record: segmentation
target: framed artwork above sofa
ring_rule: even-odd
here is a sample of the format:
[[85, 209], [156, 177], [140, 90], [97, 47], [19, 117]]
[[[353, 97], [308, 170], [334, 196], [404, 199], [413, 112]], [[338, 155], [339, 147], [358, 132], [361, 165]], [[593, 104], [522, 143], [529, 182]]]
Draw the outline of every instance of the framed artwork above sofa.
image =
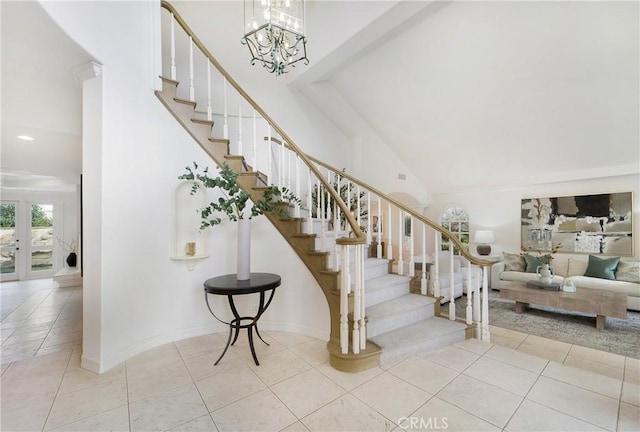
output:
[[542, 198], [527, 198], [521, 200], [521, 245], [523, 250], [551, 251], [554, 246], [560, 244], [559, 253], [575, 253], [629, 256], [633, 255], [632, 192], [627, 192], [603, 194]]

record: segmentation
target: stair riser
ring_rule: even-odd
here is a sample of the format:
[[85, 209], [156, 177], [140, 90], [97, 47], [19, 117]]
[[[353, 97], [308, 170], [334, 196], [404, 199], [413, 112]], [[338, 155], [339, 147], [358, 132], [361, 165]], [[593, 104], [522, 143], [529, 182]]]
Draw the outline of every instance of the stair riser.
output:
[[377, 335], [401, 328], [418, 322], [434, 316], [434, 309], [432, 305], [428, 305], [408, 311], [400, 312], [396, 314], [373, 319], [370, 316], [367, 328], [367, 337], [371, 338]]
[[377, 290], [372, 292], [367, 292], [365, 284], [365, 307], [367, 307], [400, 297], [407, 294], [409, 292], [408, 285], [404, 282], [399, 284], [387, 286], [386, 288]]
[[464, 341], [465, 339], [465, 330], [461, 330], [456, 332], [451, 333], [432, 339], [428, 339], [416, 344], [410, 345], [406, 345], [401, 348], [395, 349], [384, 349], [382, 352], [380, 362], [381, 365], [395, 363], [412, 356], [421, 356], [447, 346]]

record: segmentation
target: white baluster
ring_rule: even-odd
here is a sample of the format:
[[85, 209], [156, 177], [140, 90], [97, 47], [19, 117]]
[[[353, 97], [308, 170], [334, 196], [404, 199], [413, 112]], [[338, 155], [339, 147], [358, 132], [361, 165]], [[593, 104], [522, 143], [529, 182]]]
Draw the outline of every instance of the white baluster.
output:
[[[348, 211], [350, 213], [352, 213], [351, 202], [351, 184], [348, 180], [347, 183], [347, 187], [345, 203]], [[345, 227], [346, 235], [349, 236], [349, 234], [352, 230], [352, 228], [350, 224], [349, 224], [345, 214]]]
[[171, 33], [170, 37], [171, 39], [170, 43], [171, 47], [171, 65], [170, 78], [175, 81], [177, 78], [176, 60], [175, 51], [175, 22], [174, 15], [175, 14], [171, 13]]
[[409, 215], [410, 226], [409, 241], [410, 254], [409, 263], [409, 276], [414, 278], [415, 274], [414, 249], [414, 223], [413, 216]]
[[213, 117], [212, 116], [212, 95], [211, 90], [212, 92], [211, 85], [211, 73], [210, 71], [211, 63], [207, 58], [207, 114], [207, 119], [208, 121], [212, 121]]
[[240, 99], [238, 107], [238, 153], [239, 155], [243, 155], [243, 150], [242, 131], [242, 112], [241, 103], [242, 99]]
[[[295, 191], [296, 197], [300, 197], [301, 188], [300, 179], [300, 159], [298, 154], [296, 154], [295, 159]], [[296, 218], [300, 218], [301, 212], [300, 204], [296, 202], [295, 207], [295, 211], [294, 215]]]
[[253, 146], [252, 153], [253, 171], [257, 173], [258, 172], [257, 149], [257, 133], [256, 112], [254, 108], [253, 111], [253, 117], [252, 121], [253, 133]]
[[482, 276], [482, 269], [480, 266], [476, 266], [475, 269], [474, 290], [475, 290], [473, 306], [473, 320], [476, 324], [475, 333], [475, 338], [481, 339], [481, 322], [480, 313], [481, 307], [480, 288]]
[[471, 326], [472, 322], [472, 303], [475, 299], [473, 297], [472, 271], [472, 264], [469, 260], [468, 264], [467, 287], [467, 295], [466, 318], [466, 324]]
[[449, 248], [450, 270], [450, 291], [449, 314], [449, 320], [455, 320], [455, 294], [454, 289], [455, 285], [454, 274], [454, 249], [453, 244], [451, 240], [449, 240]]
[[272, 174], [272, 152], [271, 150], [272, 146], [272, 142], [271, 127], [269, 123], [268, 125], [268, 135], [267, 158], [267, 167], [268, 183], [270, 184], [274, 184]]
[[227, 84], [226, 77], [223, 76], [223, 139], [229, 139], [228, 128], [228, 105]]
[[[336, 257], [334, 259], [334, 270], [337, 271], [338, 269], [338, 259], [340, 251], [337, 241], [338, 237], [339, 229], [339, 217], [337, 200], [335, 198], [333, 201], [334, 232], [334, 236], [335, 252]], [[335, 175], [335, 183], [337, 186], [336, 190], [339, 191], [339, 177], [337, 173]]]
[[371, 246], [372, 240], [372, 227], [371, 206], [371, 192], [367, 190], [367, 244]]
[[393, 259], [392, 246], [392, 237], [391, 220], [392, 222], [391, 213], [391, 203], [388, 203], [388, 219], [387, 223], [388, 229], [388, 239], [387, 252], [387, 259], [391, 261]]
[[360, 191], [360, 187], [358, 184], [356, 190], [357, 195], [356, 206], [357, 216], [356, 220], [357, 220], [358, 227], [362, 227], [361, 220], [361, 206]]
[[399, 226], [398, 224], [399, 229], [399, 233], [398, 248], [399, 248], [398, 255], [398, 262], [397, 266], [399, 275], [403, 275], [404, 273], [403, 251], [404, 229], [404, 218], [403, 211], [398, 207]]
[[287, 169], [288, 173], [287, 182], [287, 188], [292, 191], [292, 176], [294, 172], [294, 171], [291, 167], [291, 163], [292, 157], [294, 153], [292, 151], [288, 151], [287, 154]]
[[194, 79], [193, 50], [193, 41], [191, 35], [189, 38], [189, 93], [190, 101], [194, 101], [195, 99]]
[[[348, 261], [342, 269], [346, 269], [341, 273], [340, 302], [340, 336], [341, 352], [346, 355], [348, 351], [349, 329], [348, 322], [349, 303], [348, 299], [349, 289], [347, 273], [348, 273]], [[342, 246], [343, 250], [348, 246]], [[345, 252], [342, 256], [346, 256]]]
[[427, 262], [426, 247], [426, 231], [427, 225], [422, 222], [422, 252], [423, 250], [422, 259], [422, 267], [421, 290], [421, 294], [426, 296], [427, 292], [427, 275], [426, 271], [427, 265], [426, 260]]
[[[361, 250], [359, 245], [355, 245], [355, 251], [354, 271], [355, 275], [354, 280], [353, 311], [353, 331], [352, 338], [353, 352], [357, 355], [360, 351], [360, 331], [361, 309], [361, 286], [360, 264], [358, 260], [359, 255], [358, 250]], [[361, 255], [359, 259], [362, 259]]]
[[360, 251], [360, 256], [356, 255], [356, 260], [359, 264], [360, 270], [360, 281], [359, 288], [361, 292], [360, 301], [360, 322], [359, 326], [360, 344], [360, 349], [366, 349], [366, 314], [365, 309], [366, 301], [365, 296], [366, 294], [364, 280], [365, 278], [364, 267], [365, 249], [366, 245], [358, 245], [357, 247]]
[[381, 230], [383, 219], [383, 213], [381, 205], [381, 200], [379, 196], [377, 202], [378, 223], [376, 228], [377, 230], [377, 249], [376, 254], [378, 259], [382, 259], [383, 256], [382, 251], [382, 241]]
[[488, 273], [490, 270], [490, 266], [484, 266], [483, 269], [483, 275], [482, 298], [482, 314], [481, 318], [482, 326], [482, 341], [490, 342], [490, 337], [488, 320], [489, 316], [488, 301]]
[[284, 148], [285, 144], [283, 140], [282, 143], [279, 147], [279, 160], [277, 170], [278, 168], [278, 186], [283, 188], [284, 184], [284, 171], [285, 167]]
[[312, 207], [312, 190], [311, 171], [311, 167], [308, 167], [307, 184], [307, 210], [308, 208], [307, 217], [307, 227], [306, 234], [313, 234], [313, 230]]
[[439, 272], [439, 253], [441, 249], [440, 240], [441, 242], [441, 234], [438, 232], [436, 232], [435, 239], [435, 251], [434, 255], [433, 276], [432, 284], [433, 286], [433, 293], [434, 297], [439, 298], [441, 295], [440, 289]]

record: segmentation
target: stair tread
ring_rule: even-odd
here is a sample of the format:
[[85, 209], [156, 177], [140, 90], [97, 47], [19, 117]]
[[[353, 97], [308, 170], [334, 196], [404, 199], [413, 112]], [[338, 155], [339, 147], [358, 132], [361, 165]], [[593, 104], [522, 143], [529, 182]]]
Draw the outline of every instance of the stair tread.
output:
[[434, 298], [411, 293], [407, 293], [407, 294], [393, 299], [370, 306], [366, 308], [366, 314], [370, 321], [384, 317], [405, 313], [412, 310], [432, 305], [436, 302]]
[[374, 292], [383, 289], [393, 286], [401, 284], [406, 284], [407, 292], [409, 292], [409, 287], [408, 283], [410, 282], [411, 278], [406, 276], [401, 276], [393, 274], [388, 274], [381, 276], [367, 280], [365, 280], [365, 289], [366, 293]]
[[435, 339], [442, 336], [466, 330], [466, 324], [437, 317], [430, 317], [426, 319], [370, 338], [372, 342], [379, 346], [384, 350], [390, 350], [424, 342], [426, 340]]

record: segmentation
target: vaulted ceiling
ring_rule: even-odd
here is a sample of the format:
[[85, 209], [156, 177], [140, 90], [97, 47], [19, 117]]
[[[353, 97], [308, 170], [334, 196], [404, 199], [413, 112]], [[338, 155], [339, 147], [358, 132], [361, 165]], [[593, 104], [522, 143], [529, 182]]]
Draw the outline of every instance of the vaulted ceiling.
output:
[[[349, 138], [376, 136], [388, 146], [424, 186], [435, 192], [501, 187], [640, 172], [639, 93], [639, 2], [538, 2], [314, 1], [307, 3], [307, 19], [310, 65], [299, 68], [281, 80], [310, 100]], [[4, 2], [2, 6], [2, 179], [4, 187], [22, 175], [37, 174], [45, 182], [73, 182], [80, 170], [80, 91], [70, 70], [91, 57], [66, 36], [36, 3]], [[234, 47], [233, 54], [220, 53], [226, 68], [250, 68], [239, 39], [242, 5], [237, 2], [180, 2], [179, 9], [190, 14], [202, 40], [224, 38]], [[37, 140], [30, 143], [15, 140], [17, 134], [32, 134]], [[365, 141], [361, 162], [366, 165], [368, 157]], [[255, 67], [252, 73], [264, 74]]]

